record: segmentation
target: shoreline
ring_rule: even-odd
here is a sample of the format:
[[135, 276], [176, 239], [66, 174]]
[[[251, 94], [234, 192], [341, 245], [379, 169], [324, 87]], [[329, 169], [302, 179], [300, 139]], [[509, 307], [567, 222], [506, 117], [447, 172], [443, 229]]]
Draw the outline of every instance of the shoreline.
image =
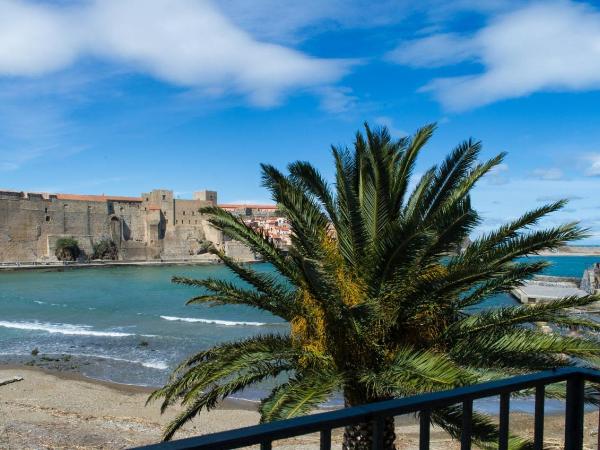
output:
[[[150, 267], [183, 266], [214, 266], [223, 264], [219, 259], [195, 260], [171, 260], [149, 261], [97, 261], [86, 263], [39, 263], [29, 263], [25, 264], [15, 263], [0, 263], [0, 272], [40, 271], [43, 272], [59, 272], [67, 270], [80, 269], [102, 268], [123, 267]], [[250, 260], [241, 262], [249, 264], [260, 263], [260, 260]]]
[[[27, 271], [58, 272], [67, 270], [91, 268], [134, 267], [157, 267], [180, 266], [211, 266], [224, 264], [217, 258], [197, 260], [184, 259], [178, 260], [123, 261], [101, 261], [64, 263], [60, 262], [29, 262], [25, 263], [9, 262], [0, 262], [0, 272], [16, 272]], [[577, 247], [573, 246], [552, 251], [545, 250], [535, 254], [527, 255], [535, 257], [598, 257], [600, 261], [600, 246], [584, 247]], [[243, 263], [251, 264], [264, 262], [260, 260], [244, 260]]]

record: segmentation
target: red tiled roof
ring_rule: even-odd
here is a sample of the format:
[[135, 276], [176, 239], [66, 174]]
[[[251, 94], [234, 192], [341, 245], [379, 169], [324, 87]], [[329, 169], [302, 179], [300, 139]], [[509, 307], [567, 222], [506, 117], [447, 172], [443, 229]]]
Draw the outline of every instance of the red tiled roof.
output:
[[244, 208], [257, 209], [276, 210], [278, 206], [274, 205], [270, 205], [250, 204], [219, 204], [218, 206], [223, 209], [237, 209]]
[[138, 202], [142, 201], [141, 197], [110, 196], [104, 195], [90, 195], [68, 194], [56, 194], [57, 199], [62, 200], [90, 201], [101, 202], [111, 201]]

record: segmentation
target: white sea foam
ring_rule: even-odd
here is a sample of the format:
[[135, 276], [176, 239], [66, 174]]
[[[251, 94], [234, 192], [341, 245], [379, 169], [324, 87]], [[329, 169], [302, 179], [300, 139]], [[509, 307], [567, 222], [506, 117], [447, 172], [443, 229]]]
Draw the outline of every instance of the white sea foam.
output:
[[145, 367], [160, 370], [165, 370], [169, 367], [167, 363], [163, 361], [154, 359], [145, 361], [135, 360], [131, 360], [123, 358], [101, 355], [81, 353], [74, 353], [73, 356], [78, 356], [105, 359], [124, 362], [141, 365]]
[[39, 305], [46, 304], [46, 302], [35, 300], [34, 299], [34, 303], [41, 304]]
[[24, 330], [39, 331], [44, 331], [50, 333], [57, 333], [67, 335], [95, 336], [98, 337], [121, 337], [132, 336], [132, 334], [112, 331], [95, 331], [90, 329], [93, 327], [86, 325], [82, 325], [62, 324], [37, 322], [20, 322], [0, 321], [0, 327]]
[[267, 323], [261, 322], [232, 321], [211, 319], [193, 318], [186, 317], [164, 316], [161, 315], [160, 318], [170, 321], [180, 321], [192, 323], [196, 323], [196, 322], [209, 324], [213, 324], [227, 326], [259, 326], [272, 325]]

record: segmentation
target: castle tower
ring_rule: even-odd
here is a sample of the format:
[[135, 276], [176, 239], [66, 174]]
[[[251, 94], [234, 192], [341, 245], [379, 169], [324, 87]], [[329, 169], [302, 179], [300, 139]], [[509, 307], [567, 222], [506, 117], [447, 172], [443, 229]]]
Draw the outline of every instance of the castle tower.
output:
[[212, 202], [212, 204], [216, 206], [217, 204], [217, 192], [215, 191], [204, 190], [200, 191], [194, 192], [193, 197], [194, 200], [208, 201]]

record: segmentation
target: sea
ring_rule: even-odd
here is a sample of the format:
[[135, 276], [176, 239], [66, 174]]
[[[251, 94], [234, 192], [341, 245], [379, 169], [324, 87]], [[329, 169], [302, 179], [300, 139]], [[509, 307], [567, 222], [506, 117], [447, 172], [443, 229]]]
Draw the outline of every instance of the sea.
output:
[[[188, 356], [219, 343], [266, 333], [288, 333], [289, 327], [282, 319], [260, 310], [238, 305], [213, 307], [206, 305], [185, 305], [186, 300], [201, 293], [200, 289], [171, 283], [173, 275], [195, 278], [213, 277], [238, 282], [224, 265], [204, 266], [160, 266], [69, 269], [62, 271], [0, 272], [0, 364], [25, 364], [38, 365], [44, 362], [60, 361], [63, 369], [71, 368], [90, 378], [126, 384], [157, 387], [164, 383], [171, 369]], [[592, 263], [600, 261], [600, 257], [561, 256], [557, 257], [529, 257], [549, 260], [552, 264], [545, 273], [551, 275], [579, 277]], [[260, 385], [242, 392], [241, 398], [256, 400], [262, 397], [271, 385]], [[510, 295], [499, 295], [486, 300], [482, 307], [517, 304]], [[273, 272], [272, 267], [266, 264], [255, 264], [257, 271]]]

